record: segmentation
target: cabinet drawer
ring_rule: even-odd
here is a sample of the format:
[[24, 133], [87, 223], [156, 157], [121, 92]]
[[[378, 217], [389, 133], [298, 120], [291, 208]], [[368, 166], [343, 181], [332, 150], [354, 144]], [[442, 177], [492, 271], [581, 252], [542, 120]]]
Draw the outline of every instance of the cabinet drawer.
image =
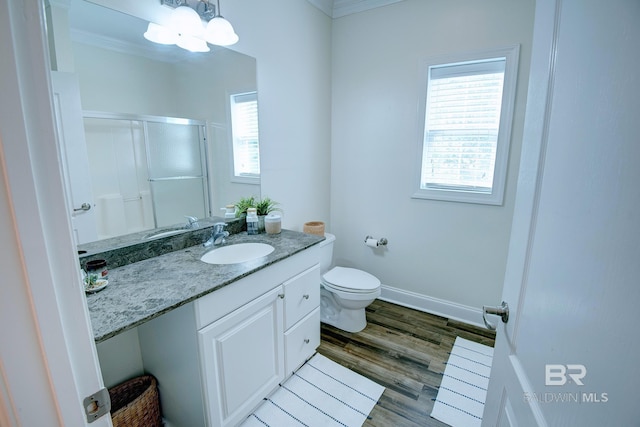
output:
[[318, 264], [283, 283], [285, 296], [284, 300], [285, 304], [285, 330], [289, 328], [309, 313], [320, 304], [320, 272], [319, 264]]
[[285, 333], [285, 375], [288, 376], [314, 354], [315, 350], [320, 344], [320, 308], [318, 307], [301, 321]]

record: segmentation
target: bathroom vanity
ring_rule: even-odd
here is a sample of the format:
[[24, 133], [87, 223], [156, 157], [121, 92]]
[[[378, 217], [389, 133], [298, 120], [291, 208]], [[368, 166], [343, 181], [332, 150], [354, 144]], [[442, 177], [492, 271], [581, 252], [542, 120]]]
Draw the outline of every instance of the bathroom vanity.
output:
[[320, 342], [320, 303], [319, 243], [323, 237], [283, 230], [281, 234], [248, 236], [243, 232], [229, 236], [225, 245], [253, 242], [266, 243], [274, 247], [274, 251], [266, 256], [238, 264], [207, 264], [199, 259], [210, 249], [195, 245], [109, 270], [109, 286], [102, 291], [87, 297], [96, 342], [100, 343], [132, 328], [136, 328], [144, 371], [153, 374], [158, 380], [163, 414], [170, 426], [231, 426], [240, 422], [287, 377], [313, 355]]

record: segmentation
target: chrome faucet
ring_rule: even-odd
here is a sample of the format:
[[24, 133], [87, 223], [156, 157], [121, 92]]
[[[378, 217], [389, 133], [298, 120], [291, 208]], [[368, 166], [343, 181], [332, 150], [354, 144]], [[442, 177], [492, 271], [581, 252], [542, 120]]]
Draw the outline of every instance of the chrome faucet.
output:
[[198, 218], [197, 217], [189, 216], [185, 216], [188, 222], [187, 223], [185, 226], [185, 229], [194, 229], [199, 227], [198, 220]]
[[213, 231], [211, 236], [202, 246], [207, 247], [214, 246], [218, 244], [225, 244], [225, 238], [229, 236], [229, 232], [224, 230], [224, 228], [227, 224], [224, 222], [219, 222], [214, 224]]

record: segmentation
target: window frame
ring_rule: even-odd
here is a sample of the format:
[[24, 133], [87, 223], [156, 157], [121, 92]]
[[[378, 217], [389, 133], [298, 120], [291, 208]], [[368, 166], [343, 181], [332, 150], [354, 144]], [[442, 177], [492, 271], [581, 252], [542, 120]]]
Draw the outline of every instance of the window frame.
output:
[[[519, 44], [505, 47], [460, 54], [444, 55], [430, 58], [422, 62], [420, 76], [420, 94], [418, 110], [418, 152], [414, 180], [414, 191], [411, 197], [417, 199], [424, 199], [494, 205], [503, 205], [505, 191], [516, 93], [519, 56]], [[505, 58], [505, 67], [501, 110], [498, 133], [493, 181], [490, 192], [476, 191], [472, 189], [456, 188], [435, 188], [421, 189], [423, 152], [425, 148], [427, 100], [431, 68], [484, 61]]]
[[[251, 96], [255, 97], [255, 101], [257, 102], [257, 90], [248, 90], [246, 91], [236, 91], [227, 94], [228, 102], [227, 106], [229, 114], [229, 132], [230, 154], [230, 181], [235, 183], [259, 185], [261, 178], [260, 174], [254, 174], [236, 175], [235, 162], [236, 149], [233, 118], [234, 103], [236, 103], [236, 98]], [[258, 137], [258, 151], [260, 146], [259, 137]], [[259, 136], [259, 122], [258, 124], [258, 134]]]

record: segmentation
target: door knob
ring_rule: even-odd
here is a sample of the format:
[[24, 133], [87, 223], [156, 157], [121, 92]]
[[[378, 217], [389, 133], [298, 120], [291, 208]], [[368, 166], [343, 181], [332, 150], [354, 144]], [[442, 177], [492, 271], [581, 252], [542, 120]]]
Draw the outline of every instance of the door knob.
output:
[[488, 321], [486, 317], [487, 314], [500, 315], [503, 323], [507, 323], [509, 318], [509, 308], [507, 303], [503, 301], [500, 307], [483, 306], [483, 320], [485, 325], [487, 329], [492, 330], [496, 330], [496, 325]]
[[74, 212], [81, 211], [87, 211], [91, 209], [91, 204], [87, 203], [83, 203], [79, 208], [74, 208], [73, 210]]

